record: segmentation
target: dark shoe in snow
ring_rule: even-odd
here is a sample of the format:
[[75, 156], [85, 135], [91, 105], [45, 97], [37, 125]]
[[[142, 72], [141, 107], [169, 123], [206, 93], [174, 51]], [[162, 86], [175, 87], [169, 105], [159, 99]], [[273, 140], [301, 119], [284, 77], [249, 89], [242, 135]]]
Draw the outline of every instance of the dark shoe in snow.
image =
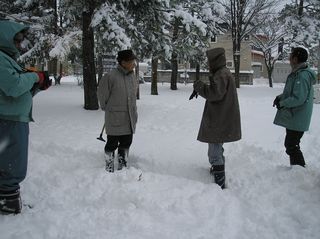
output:
[[210, 169], [210, 174], [213, 175], [215, 183], [219, 185], [222, 189], [225, 189], [225, 176], [224, 165], [213, 165]]
[[0, 212], [3, 214], [16, 214], [21, 213], [22, 204], [19, 190], [9, 191], [2, 191], [1, 189], [0, 194]]
[[108, 172], [114, 172], [114, 152], [106, 152], [105, 155], [105, 164], [106, 162], [105, 170]]

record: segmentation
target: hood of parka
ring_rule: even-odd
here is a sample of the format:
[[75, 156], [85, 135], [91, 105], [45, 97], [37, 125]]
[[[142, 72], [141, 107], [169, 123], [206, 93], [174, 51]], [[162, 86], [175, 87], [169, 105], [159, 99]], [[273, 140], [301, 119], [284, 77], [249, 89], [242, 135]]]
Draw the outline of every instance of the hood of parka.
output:
[[305, 76], [307, 76], [311, 79], [311, 83], [314, 84], [316, 83], [317, 76], [315, 72], [311, 69], [310, 68], [306, 62], [302, 62], [304, 63], [297, 64], [297, 65], [293, 67], [291, 75], [292, 73], [294, 74], [300, 72], [302, 72], [308, 75]]
[[206, 51], [206, 53], [208, 60], [209, 69], [211, 73], [214, 73], [219, 69], [224, 66], [226, 66], [226, 61], [225, 52], [224, 48], [214, 48]]
[[0, 20], [0, 49], [12, 57], [12, 58], [17, 59], [20, 55], [20, 53], [17, 47], [15, 46], [14, 41], [14, 36], [18, 33], [22, 31], [26, 31], [30, 28], [29, 27], [22, 24], [7, 20]]

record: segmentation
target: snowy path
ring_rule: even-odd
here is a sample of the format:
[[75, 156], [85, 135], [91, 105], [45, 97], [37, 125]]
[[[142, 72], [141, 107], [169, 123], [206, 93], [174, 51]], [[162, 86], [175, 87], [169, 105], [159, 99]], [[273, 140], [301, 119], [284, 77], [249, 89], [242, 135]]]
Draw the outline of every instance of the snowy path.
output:
[[104, 144], [96, 140], [102, 125], [103, 115], [101, 111], [86, 111], [82, 109], [83, 95], [80, 87], [63, 81], [61, 86], [53, 87], [47, 92], [38, 95], [34, 103], [34, 116], [36, 123], [31, 124], [30, 145], [30, 156], [28, 176], [22, 185], [22, 195], [24, 202], [34, 205], [33, 209], [25, 208], [20, 216], [0, 216], [1, 239], [30, 238], [41, 239], [106, 238], [201, 239], [218, 238], [233, 239], [262, 238], [271, 239], [318, 238], [320, 234], [320, 170], [319, 155], [320, 141], [319, 137], [320, 129], [316, 120], [320, 115], [319, 105], [315, 105], [313, 120], [311, 131], [304, 136], [302, 146], [308, 165], [307, 169], [296, 167], [290, 169], [283, 147], [284, 130], [271, 124], [275, 111], [270, 105], [274, 96], [281, 91], [281, 86], [272, 90], [263, 86], [242, 87], [239, 91], [242, 117], [243, 140], [225, 146], [228, 189], [223, 191], [210, 180], [206, 153], [207, 146], [195, 140], [200, 122], [204, 103], [202, 99], [187, 101], [192, 85], [179, 85], [179, 91], [170, 91], [168, 85], [159, 85], [159, 96], [150, 96], [150, 84], [141, 85], [141, 99], [138, 103], [139, 115], [138, 126], [131, 152], [131, 168], [110, 175], [104, 171], [103, 150]]

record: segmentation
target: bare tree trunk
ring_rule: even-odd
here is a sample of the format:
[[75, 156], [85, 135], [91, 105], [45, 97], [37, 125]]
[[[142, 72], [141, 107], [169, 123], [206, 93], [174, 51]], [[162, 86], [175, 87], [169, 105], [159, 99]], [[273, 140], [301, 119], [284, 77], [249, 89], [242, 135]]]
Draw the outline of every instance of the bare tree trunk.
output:
[[195, 74], [196, 81], [200, 80], [200, 65], [198, 62], [196, 65], [196, 76]]
[[136, 98], [139, 99], [140, 99], [140, 89], [139, 74], [139, 64], [138, 59], [136, 59], [137, 63], [136, 67], [135, 68], [135, 75], [137, 83], [137, 87]]
[[158, 66], [158, 57], [153, 56], [152, 59], [152, 71], [151, 88], [151, 95], [158, 95], [157, 84], [158, 79], [157, 81], [158, 74], [157, 70]]
[[269, 83], [269, 87], [273, 87], [272, 75], [274, 67], [274, 60], [273, 62], [272, 57], [271, 50], [270, 50], [264, 54], [265, 62], [267, 69]]
[[60, 77], [64, 76], [63, 75], [63, 66], [62, 62], [60, 62], [59, 73]]
[[320, 40], [319, 38], [318, 45], [318, 75], [317, 73], [318, 78], [317, 79], [319, 80], [317, 81], [319, 85], [320, 81]]
[[241, 47], [239, 38], [238, 33], [238, 31], [236, 31], [236, 35], [233, 44], [233, 49], [234, 67], [234, 73], [235, 83], [237, 88], [240, 88], [240, 49]]
[[273, 87], [272, 74], [273, 69], [271, 67], [271, 70], [268, 66], [267, 70], [269, 83], [269, 87], [273, 88], [271, 87]]
[[300, 18], [303, 14], [304, 0], [300, 0], [298, 8], [298, 16], [300, 16]]
[[103, 50], [101, 49], [102, 47], [102, 37], [98, 31], [95, 35], [96, 40], [98, 48], [97, 46], [96, 56], [97, 54], [97, 67], [98, 83], [98, 85], [100, 81], [103, 76]]
[[89, 11], [83, 11], [82, 15], [83, 19], [82, 18], [83, 24], [83, 42], [82, 46], [83, 54], [83, 74], [84, 96], [84, 108], [87, 110], [95, 110], [99, 109], [98, 101], [97, 96], [97, 87], [95, 67], [94, 56], [94, 35], [92, 27], [90, 25], [94, 7], [92, 4], [89, 4]]
[[171, 84], [170, 89], [173, 90], [177, 90], [177, 86], [178, 70], [178, 62], [177, 55], [174, 51], [172, 54], [171, 65], [172, 70], [171, 75]]
[[98, 77], [98, 85], [103, 75], [103, 69], [102, 54], [100, 53], [98, 53], [97, 60], [97, 69], [98, 73], [97, 71]]
[[[53, 30], [53, 33], [56, 35], [58, 35], [58, 19], [57, 4], [57, 0], [52, 0], [51, 2], [51, 6], [54, 10], [54, 13], [51, 25]], [[51, 60], [52, 68], [52, 73], [55, 79], [57, 78], [58, 68], [58, 59], [56, 57]]]
[[238, 88], [240, 88], [240, 53], [238, 52], [234, 52], [234, 59], [235, 71], [234, 76], [237, 89]]
[[231, 26], [232, 30], [233, 48], [234, 69], [235, 71], [234, 75], [236, 87], [240, 89], [240, 55], [241, 43], [242, 17], [240, 10], [241, 5], [239, 1], [233, 0], [230, 1], [231, 5], [231, 14], [232, 22]]
[[63, 75], [63, 66], [62, 62], [60, 62], [59, 67], [59, 75], [55, 77], [54, 76], [55, 84], [56, 84], [60, 85], [61, 79]]
[[51, 61], [51, 67], [52, 65], [51, 71], [53, 71], [49, 73], [52, 73], [55, 78], [57, 77], [58, 68], [57, 67], [58, 62], [57, 58], [53, 58]]
[[[178, 70], [178, 56], [175, 50], [176, 49], [173, 49], [171, 63], [171, 70], [172, 68], [171, 77], [171, 85], [170, 89], [173, 90], [177, 90], [177, 86]], [[179, 22], [177, 18], [175, 20], [173, 31], [173, 35], [172, 42], [174, 42], [177, 40], [178, 36], [178, 32]]]

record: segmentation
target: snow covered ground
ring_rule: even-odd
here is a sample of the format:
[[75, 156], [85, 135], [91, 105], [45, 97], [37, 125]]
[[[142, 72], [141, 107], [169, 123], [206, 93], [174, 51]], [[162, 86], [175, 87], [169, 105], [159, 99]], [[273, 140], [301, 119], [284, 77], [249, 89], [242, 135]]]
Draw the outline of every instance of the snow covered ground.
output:
[[142, 84], [140, 90], [141, 98], [138, 102], [139, 121], [130, 154], [130, 168], [113, 174], [104, 172], [103, 142], [96, 140], [103, 125], [103, 111], [87, 111], [83, 109], [83, 90], [72, 77], [64, 77], [60, 86], [53, 86], [46, 92], [39, 93], [34, 100], [34, 117], [36, 122], [30, 124], [30, 144], [28, 176], [21, 186], [23, 202], [33, 207], [25, 206], [21, 214], [14, 216], [0, 216], [0, 239], [7, 239], [116, 239], [132, 238], [143, 239], [151, 238], [156, 239], [254, 239], [296, 239], [319, 238], [320, 232], [320, 137], [320, 127], [319, 123], [320, 105], [314, 105], [314, 112], [310, 131], [305, 134], [301, 145], [308, 165], [307, 168], [296, 167], [290, 168], [283, 144], [285, 130], [272, 124], [275, 113], [272, 103], [274, 97], [282, 91], [283, 85], [276, 85], [273, 89], [262, 83], [251, 86], [242, 86], [238, 91], [241, 110], [243, 139], [234, 143], [225, 144], [227, 189], [223, 191], [211, 181], [207, 156], [207, 145], [196, 140], [205, 101], [200, 98], [189, 101], [188, 97], [192, 91], [192, 85], [179, 85], [179, 91], [171, 91], [168, 84], [158, 86], [159, 96], [150, 96], [150, 84]]

